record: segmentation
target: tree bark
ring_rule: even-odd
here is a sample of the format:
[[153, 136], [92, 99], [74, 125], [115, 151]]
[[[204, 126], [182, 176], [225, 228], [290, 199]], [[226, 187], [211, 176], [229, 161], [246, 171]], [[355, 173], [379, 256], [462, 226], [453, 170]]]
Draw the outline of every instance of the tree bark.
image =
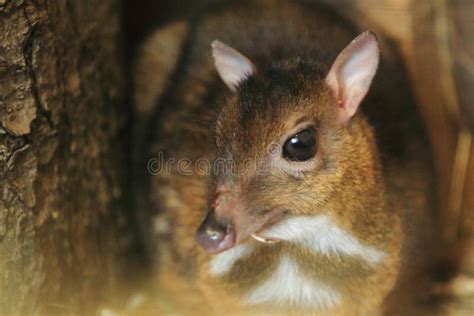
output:
[[120, 8], [118, 0], [87, 0], [77, 1], [55, 0], [0, 0], [0, 279], [0, 315], [61, 314], [91, 314], [118, 288], [121, 272], [125, 264], [122, 254], [133, 241], [133, 234], [127, 223], [124, 194], [127, 190], [125, 172], [127, 160], [124, 154], [127, 143], [124, 131], [127, 115], [124, 75], [120, 55]]

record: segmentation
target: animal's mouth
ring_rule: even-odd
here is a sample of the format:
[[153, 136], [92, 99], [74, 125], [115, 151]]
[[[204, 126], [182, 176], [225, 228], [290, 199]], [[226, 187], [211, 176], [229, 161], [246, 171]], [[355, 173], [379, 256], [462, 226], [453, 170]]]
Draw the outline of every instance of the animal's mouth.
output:
[[237, 216], [231, 217], [226, 220], [216, 218], [215, 210], [211, 209], [196, 233], [196, 239], [201, 246], [209, 253], [216, 254], [232, 248], [236, 245], [244, 242], [251, 238], [261, 243], [268, 244], [273, 244], [278, 242], [279, 240], [275, 238], [269, 238], [264, 235], [265, 231], [282, 220], [287, 213], [286, 209], [276, 208], [264, 213], [266, 214], [258, 218], [254, 217], [248, 213], [241, 213]]
[[259, 242], [267, 244], [272, 244], [277, 243], [281, 240], [275, 239], [273, 239], [262, 237], [255, 233], [251, 234], [251, 236], [254, 240], [255, 240]]
[[269, 218], [268, 218], [263, 226], [255, 232], [251, 234], [250, 233], [250, 237], [259, 242], [267, 244], [274, 244], [279, 242], [280, 240], [276, 238], [274, 238], [264, 237], [265, 231], [271, 228], [272, 226], [277, 225], [288, 212], [288, 211], [280, 209], [276, 209], [270, 213], [274, 214]]

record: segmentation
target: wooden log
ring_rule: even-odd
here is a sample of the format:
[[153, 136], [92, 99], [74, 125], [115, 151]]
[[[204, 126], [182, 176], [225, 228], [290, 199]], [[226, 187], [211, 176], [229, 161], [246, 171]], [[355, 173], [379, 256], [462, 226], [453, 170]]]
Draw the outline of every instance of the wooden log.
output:
[[125, 265], [123, 255], [124, 250], [134, 239], [126, 215], [124, 195], [127, 191], [125, 174], [127, 163], [125, 156], [127, 140], [122, 131], [125, 127], [127, 114], [125, 86], [120, 47], [120, 4], [117, 0], [87, 1], [45, 0], [30, 1], [0, 0], [0, 287], [0, 315], [17, 315], [94, 314], [99, 304], [117, 292], [121, 271]]

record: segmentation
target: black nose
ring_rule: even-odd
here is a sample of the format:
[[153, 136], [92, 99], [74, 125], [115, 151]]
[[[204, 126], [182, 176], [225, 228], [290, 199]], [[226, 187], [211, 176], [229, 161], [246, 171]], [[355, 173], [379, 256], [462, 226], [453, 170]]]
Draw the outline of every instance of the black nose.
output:
[[209, 212], [203, 222], [198, 229], [196, 235], [196, 239], [199, 244], [209, 253], [218, 253], [230, 248], [234, 245], [235, 241], [235, 234], [232, 225], [227, 221], [217, 221], [215, 212], [212, 208]]

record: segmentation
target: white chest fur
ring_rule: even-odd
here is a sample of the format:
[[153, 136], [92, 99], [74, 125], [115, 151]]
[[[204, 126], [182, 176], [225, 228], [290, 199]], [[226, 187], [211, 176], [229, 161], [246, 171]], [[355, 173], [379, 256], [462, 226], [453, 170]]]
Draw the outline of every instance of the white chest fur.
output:
[[297, 263], [285, 256], [281, 260], [277, 268], [271, 276], [263, 283], [249, 293], [245, 298], [246, 303], [251, 304], [269, 303], [273, 305], [292, 306], [298, 306], [299, 308], [316, 309], [327, 309], [340, 303], [341, 297], [340, 293], [333, 289], [322, 284], [318, 284], [302, 275], [299, 270]]
[[[263, 232], [260, 236], [268, 238], [283, 240], [295, 245], [323, 255], [342, 257], [346, 256], [355, 257], [372, 265], [380, 263], [386, 255], [383, 251], [362, 243], [354, 236], [337, 225], [329, 216], [322, 215], [318, 216], [300, 216], [289, 218]], [[294, 260], [287, 256], [283, 256], [280, 260], [277, 267], [270, 277], [247, 294], [244, 299], [246, 303], [251, 304], [267, 303], [274, 305], [290, 305], [308, 309], [327, 309], [339, 304], [342, 299], [341, 294], [336, 290], [313, 279], [305, 277]], [[236, 261], [249, 256], [254, 251], [256, 244], [241, 244], [214, 257], [211, 261], [209, 267], [209, 272], [212, 276], [219, 277], [229, 272]]]

